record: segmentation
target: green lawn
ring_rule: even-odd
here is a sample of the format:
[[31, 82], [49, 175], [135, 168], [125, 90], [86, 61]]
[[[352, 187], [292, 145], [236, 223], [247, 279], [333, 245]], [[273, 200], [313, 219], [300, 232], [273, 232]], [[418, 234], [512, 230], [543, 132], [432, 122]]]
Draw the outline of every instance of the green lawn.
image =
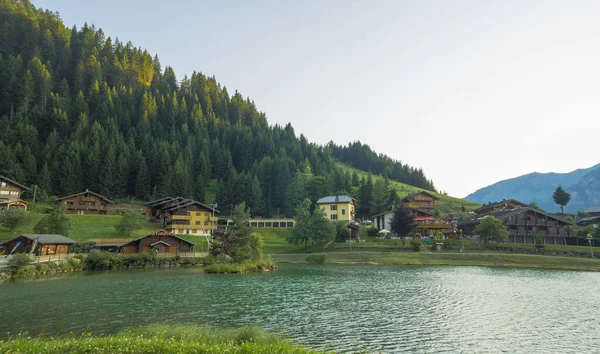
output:
[[[72, 228], [68, 236], [76, 241], [85, 242], [90, 239], [99, 238], [113, 238], [140, 237], [153, 231], [160, 229], [160, 225], [156, 223], [144, 222], [142, 229], [132, 232], [131, 236], [124, 235], [119, 233], [115, 230], [115, 226], [120, 222], [122, 216], [114, 215], [68, 215], [72, 223]], [[15, 233], [11, 234], [9, 230], [0, 225], [0, 241], [9, 239], [17, 235], [25, 233], [33, 233], [34, 225], [45, 215], [33, 212], [28, 212], [28, 218], [25, 225], [17, 229]]]
[[[482, 205], [458, 198], [457, 198], [434, 192], [428, 192], [440, 198], [439, 203], [444, 212], [448, 212], [452, 210], [456, 211], [460, 211], [463, 204], [467, 212], [478, 208]], [[395, 181], [390, 180], [392, 188], [396, 190], [399, 196], [403, 197], [411, 193], [421, 191], [422, 189], [410, 185]], [[354, 168], [340, 162], [336, 162], [336, 166], [351, 174], [355, 172], [358, 174], [359, 178], [367, 178], [368, 173]], [[373, 175], [373, 180], [382, 179], [384, 178], [379, 175]]]
[[[464, 266], [493, 266], [506, 267], [563, 269], [600, 271], [600, 259], [573, 257], [566, 257], [502, 253], [469, 253], [411, 252], [382, 252], [355, 250], [356, 251], [318, 253], [326, 255], [326, 263], [351, 264], [409, 265], [441, 265]], [[276, 254], [271, 256], [275, 262], [305, 262], [308, 254]]]

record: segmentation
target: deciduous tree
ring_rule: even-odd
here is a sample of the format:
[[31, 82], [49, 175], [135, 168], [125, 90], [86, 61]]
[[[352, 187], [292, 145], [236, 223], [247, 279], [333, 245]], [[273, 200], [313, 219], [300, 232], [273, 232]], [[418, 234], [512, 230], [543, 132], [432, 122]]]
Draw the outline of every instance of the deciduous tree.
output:
[[508, 231], [502, 220], [496, 218], [492, 216], [489, 216], [481, 220], [474, 230], [474, 233], [480, 237], [480, 242], [484, 243], [487, 247], [492, 242], [503, 242], [507, 240], [509, 235]]

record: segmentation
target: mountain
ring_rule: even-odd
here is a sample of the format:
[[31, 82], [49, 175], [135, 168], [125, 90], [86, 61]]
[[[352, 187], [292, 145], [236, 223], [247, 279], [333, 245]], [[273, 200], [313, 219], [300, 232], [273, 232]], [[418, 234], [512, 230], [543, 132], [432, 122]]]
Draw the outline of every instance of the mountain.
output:
[[389, 200], [399, 197], [386, 182], [374, 184], [370, 178], [362, 178], [339, 167], [338, 160], [373, 173], [426, 190], [436, 190], [423, 171], [377, 153], [359, 142], [342, 146], [334, 145], [322, 146], [309, 142], [303, 135], [297, 136], [292, 125], [269, 125], [265, 114], [257, 108], [255, 102], [236, 91], [232, 94], [214, 78], [197, 72], [178, 80], [172, 67], [162, 65], [159, 58], [132, 44], [106, 38], [102, 30], [93, 26], [66, 28], [58, 13], [35, 8], [28, 0], [0, 0], [0, 173], [28, 185], [37, 185], [37, 200], [47, 200], [49, 196], [63, 196], [89, 189], [113, 199], [147, 199], [174, 196], [192, 198], [208, 203], [217, 202], [220, 209], [228, 211], [232, 205], [245, 201], [254, 214], [269, 216], [275, 214], [292, 215], [296, 204], [306, 198], [314, 200], [328, 194], [349, 194], [357, 198], [362, 216], [378, 213], [372, 206], [390, 205]]
[[571, 195], [571, 199], [564, 211], [575, 212], [593, 205], [600, 205], [600, 164], [588, 168], [580, 169], [567, 173], [532, 173], [506, 180], [501, 181], [487, 187], [482, 188], [469, 195], [464, 199], [474, 202], [483, 204], [504, 199], [515, 199], [527, 203], [535, 202], [543, 209], [549, 211], [558, 211], [558, 207], [552, 199], [552, 195], [558, 186], [563, 186]]

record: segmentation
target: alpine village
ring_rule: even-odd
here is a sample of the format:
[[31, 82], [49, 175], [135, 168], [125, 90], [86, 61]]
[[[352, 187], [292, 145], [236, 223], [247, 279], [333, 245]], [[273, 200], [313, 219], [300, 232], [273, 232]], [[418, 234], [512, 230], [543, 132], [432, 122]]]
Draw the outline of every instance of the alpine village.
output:
[[[357, 252], [361, 263], [375, 263], [382, 255], [393, 264], [462, 264], [475, 254], [480, 265], [506, 264], [497, 257], [522, 253], [565, 258], [557, 267], [570, 267], [571, 259], [588, 258], [599, 237], [600, 206], [574, 214], [562, 213], [570, 195], [559, 186], [554, 196], [556, 208], [550, 211], [516, 200], [496, 200], [483, 205], [452, 197], [436, 189], [423, 170], [380, 154], [358, 141], [344, 145], [311, 143], [290, 125], [269, 125], [266, 117], [249, 98], [220, 84], [216, 79], [197, 72], [178, 78], [173, 69], [140, 47], [106, 36], [100, 28], [89, 26], [66, 28], [58, 14], [38, 9], [27, 0], [1, 0], [0, 5], [0, 181], [0, 274], [5, 278], [37, 275], [48, 272], [107, 269], [137, 266], [162, 266], [203, 265], [207, 271], [240, 272], [275, 269], [278, 262], [344, 262]], [[529, 266], [529, 260], [517, 259], [512, 266]]]

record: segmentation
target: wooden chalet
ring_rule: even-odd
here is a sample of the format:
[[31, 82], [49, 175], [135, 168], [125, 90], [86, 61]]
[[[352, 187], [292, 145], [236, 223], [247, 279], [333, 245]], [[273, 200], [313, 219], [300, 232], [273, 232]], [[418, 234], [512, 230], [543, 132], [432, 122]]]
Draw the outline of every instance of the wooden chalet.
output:
[[118, 252], [119, 248], [124, 245], [134, 240], [134, 238], [98, 238], [93, 241], [94, 245], [94, 248], [99, 250], [111, 252]]
[[171, 198], [173, 197], [166, 197], [160, 199], [149, 202], [144, 205], [147, 209], [148, 214], [149, 218], [149, 221], [154, 222], [159, 220], [163, 210], [171, 206], [179, 203], [185, 200], [185, 198], [179, 197]]
[[137, 239], [130, 241], [119, 246], [119, 251], [126, 254], [146, 252], [167, 253], [194, 252], [193, 251], [195, 244], [182, 238], [177, 236], [171, 232], [160, 230]]
[[486, 204], [479, 208], [472, 211], [478, 216], [482, 216], [497, 212], [512, 210], [519, 208], [525, 208], [529, 207], [528, 205], [519, 201], [512, 199], [507, 200], [503, 200], [499, 202], [495, 202]]
[[9, 208], [23, 208], [27, 210], [29, 203], [21, 199], [21, 194], [26, 191], [31, 189], [15, 181], [4, 176], [0, 175], [0, 210], [5, 210]]
[[62, 235], [46, 234], [22, 234], [0, 244], [3, 247], [6, 254], [17, 253], [26, 253], [38, 256], [68, 254], [69, 252], [69, 246], [76, 243], [76, 241]]
[[90, 215], [105, 215], [109, 214], [110, 206], [115, 203], [100, 194], [87, 190], [86, 191], [68, 196], [57, 199], [55, 203], [62, 203], [66, 205], [67, 209], [67, 214]]
[[600, 206], [590, 206], [583, 211], [591, 216], [600, 216]]
[[508, 242], [515, 243], [529, 243], [533, 244], [538, 236], [542, 237], [545, 244], [560, 244], [564, 245], [568, 244], [569, 232], [569, 226], [573, 224], [569, 221], [560, 217], [549, 214], [537, 209], [527, 207], [495, 212], [479, 217], [479, 216], [469, 221], [458, 224], [465, 235], [473, 235], [475, 227], [486, 217], [493, 216], [503, 221], [509, 232], [509, 237]]
[[178, 234], [187, 234], [207, 236], [211, 234], [212, 230], [217, 227], [218, 219], [216, 216], [213, 218], [214, 213], [219, 213], [219, 211], [199, 202], [190, 199], [186, 199], [180, 202], [172, 204], [161, 209], [159, 217], [162, 221], [166, 231]]
[[415, 209], [422, 209], [429, 210], [439, 208], [439, 204], [437, 202], [439, 198], [425, 191], [421, 191], [412, 193], [403, 198], [402, 202], [406, 204], [408, 208]]

